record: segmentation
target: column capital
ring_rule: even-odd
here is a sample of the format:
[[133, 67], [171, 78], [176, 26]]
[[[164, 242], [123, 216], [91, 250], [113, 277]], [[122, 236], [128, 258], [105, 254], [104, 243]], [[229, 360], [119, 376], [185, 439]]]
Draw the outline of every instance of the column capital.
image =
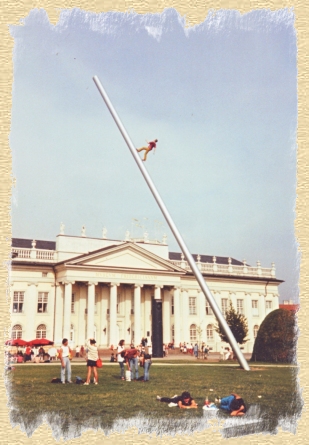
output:
[[163, 285], [156, 285], [158, 284], [154, 285], [155, 290], [157, 288], [158, 290], [158, 288], [162, 289], [163, 287]]
[[141, 288], [145, 285], [143, 284], [134, 284], [133, 287], [136, 288]]
[[29, 286], [33, 285], [37, 287], [38, 285], [38, 283], [32, 282], [28, 282], [27, 285]]
[[116, 287], [120, 286], [120, 283], [112, 282], [111, 282], [107, 285], [110, 287], [116, 286]]
[[63, 285], [67, 285], [71, 284], [71, 285], [75, 284], [75, 281], [63, 281], [61, 282]]
[[87, 285], [87, 286], [91, 286], [92, 285], [97, 286], [98, 284], [98, 282], [89, 282], [88, 280]]

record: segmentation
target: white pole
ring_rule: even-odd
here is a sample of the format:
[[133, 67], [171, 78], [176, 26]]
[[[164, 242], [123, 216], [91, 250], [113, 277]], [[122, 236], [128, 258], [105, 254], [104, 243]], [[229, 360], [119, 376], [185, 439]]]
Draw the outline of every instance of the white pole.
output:
[[101, 83], [97, 76], [94, 76], [93, 79], [106, 105], [115, 121], [142, 174], [163, 214], [182, 251], [194, 274], [219, 323], [224, 331], [232, 348], [236, 355], [239, 362], [243, 369], [248, 371], [250, 370], [249, 366], [242, 353], [225, 319], [209, 289], [191, 254], [185, 244], [166, 207], [149, 175], [132, 142], [121, 121]]

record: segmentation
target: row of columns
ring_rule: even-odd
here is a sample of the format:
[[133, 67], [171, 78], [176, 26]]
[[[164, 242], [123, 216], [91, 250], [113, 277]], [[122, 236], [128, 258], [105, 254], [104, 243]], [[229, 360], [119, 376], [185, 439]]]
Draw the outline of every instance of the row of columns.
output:
[[[60, 338], [69, 338], [71, 326], [71, 317], [72, 289], [75, 282], [71, 281], [69, 282], [57, 283], [56, 288], [55, 330], [55, 337], [59, 342]], [[80, 289], [81, 295], [80, 302], [84, 301], [84, 306], [80, 306], [79, 311], [79, 318], [78, 322], [79, 326], [83, 325], [85, 311], [86, 307], [85, 303], [87, 300], [87, 338], [93, 337], [94, 327], [95, 299], [95, 287], [98, 283], [89, 282], [86, 287], [81, 285]], [[109, 343], [114, 345], [118, 341], [117, 334], [117, 287], [121, 284], [117, 283], [110, 283], [109, 304]], [[149, 316], [151, 312], [151, 304], [145, 304], [144, 314], [142, 314], [141, 299], [141, 290], [144, 285], [136, 284], [134, 287], [134, 330], [137, 336], [141, 332], [142, 324], [142, 318]], [[165, 288], [163, 302], [163, 328], [164, 342], [170, 341], [171, 324], [170, 323], [171, 312], [170, 291]], [[180, 311], [176, 309], [175, 324], [177, 335], [180, 339]], [[161, 299], [161, 290], [164, 286], [154, 286], [154, 299]], [[179, 289], [174, 289], [174, 301], [176, 301], [176, 308], [179, 306]]]

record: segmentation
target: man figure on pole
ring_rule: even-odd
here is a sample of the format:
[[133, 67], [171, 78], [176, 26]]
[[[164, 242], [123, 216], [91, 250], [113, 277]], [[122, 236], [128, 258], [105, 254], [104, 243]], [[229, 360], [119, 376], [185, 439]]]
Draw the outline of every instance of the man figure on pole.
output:
[[143, 161], [146, 161], [147, 157], [148, 154], [151, 150], [156, 148], [156, 144], [158, 141], [156, 138], [155, 140], [150, 142], [146, 141], [148, 144], [148, 146], [146, 147], [142, 147], [136, 150], [139, 152], [144, 150], [145, 152]]

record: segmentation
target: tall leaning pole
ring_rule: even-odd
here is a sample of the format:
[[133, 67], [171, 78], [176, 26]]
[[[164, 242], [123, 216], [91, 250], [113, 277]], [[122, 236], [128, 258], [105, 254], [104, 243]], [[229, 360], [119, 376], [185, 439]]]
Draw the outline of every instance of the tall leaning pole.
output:
[[93, 79], [104, 101], [121, 133], [147, 184], [163, 214], [183, 253], [193, 273], [213, 311], [218, 321], [225, 333], [233, 350], [236, 355], [240, 365], [245, 371], [250, 371], [250, 368], [241, 351], [231, 331], [206, 283], [191, 254], [186, 246], [184, 241], [172, 219], [152, 180], [150, 177], [133, 144], [118, 115], [113, 106], [98, 77], [94, 75]]

